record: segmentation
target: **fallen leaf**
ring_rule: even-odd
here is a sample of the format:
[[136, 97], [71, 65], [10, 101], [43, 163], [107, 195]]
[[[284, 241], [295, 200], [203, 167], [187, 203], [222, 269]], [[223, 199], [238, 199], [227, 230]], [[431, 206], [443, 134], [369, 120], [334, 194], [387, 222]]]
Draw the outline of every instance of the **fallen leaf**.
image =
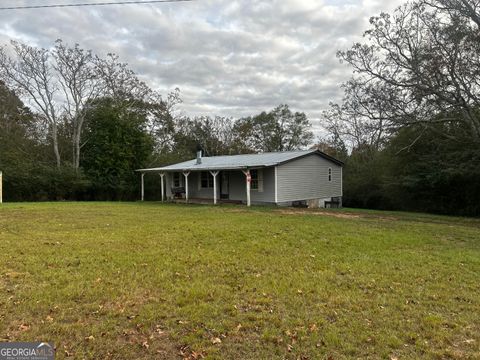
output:
[[220, 338], [216, 337], [217, 338], [212, 338], [211, 341], [213, 345], [214, 343], [214, 345], [222, 343], [222, 340]]
[[53, 316], [52, 318], [49, 314], [46, 318], [46, 321], [51, 322], [53, 322], [54, 321]]
[[74, 355], [74, 353], [69, 351], [67, 347], [64, 344], [64, 353], [66, 357], [70, 357]]
[[147, 341], [145, 341], [142, 343], [142, 347], [146, 348], [147, 350], [149, 347], [149, 345]]
[[91, 336], [85, 337], [85, 340], [90, 341], [94, 341], [95, 340], [94, 336], [90, 335]]
[[203, 359], [205, 358], [203, 354], [198, 352], [192, 352], [190, 355], [190, 359], [194, 360], [199, 359]]
[[24, 331], [28, 331], [30, 328], [30, 326], [26, 324], [22, 324], [19, 326], [19, 330]]

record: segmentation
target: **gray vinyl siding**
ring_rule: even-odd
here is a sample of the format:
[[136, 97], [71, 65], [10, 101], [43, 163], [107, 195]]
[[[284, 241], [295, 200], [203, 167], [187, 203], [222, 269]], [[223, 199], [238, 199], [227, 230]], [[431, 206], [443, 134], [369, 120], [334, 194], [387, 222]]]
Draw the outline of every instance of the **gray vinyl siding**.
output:
[[[311, 154], [278, 166], [277, 171], [277, 181], [278, 187], [277, 194], [278, 198], [276, 202], [280, 203], [303, 200], [314, 199], [323, 199], [333, 197], [342, 196], [342, 167], [316, 154]], [[328, 169], [332, 167], [332, 181], [328, 182]]]
[[[275, 176], [274, 167], [258, 169], [263, 173], [263, 191], [251, 190], [251, 203], [275, 203]], [[229, 171], [230, 191], [230, 200], [246, 201], [246, 178], [242, 171]]]

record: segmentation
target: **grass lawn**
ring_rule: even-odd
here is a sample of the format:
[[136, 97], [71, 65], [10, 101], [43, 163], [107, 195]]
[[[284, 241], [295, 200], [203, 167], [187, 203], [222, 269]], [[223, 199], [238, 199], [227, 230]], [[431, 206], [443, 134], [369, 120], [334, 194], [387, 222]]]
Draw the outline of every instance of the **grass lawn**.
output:
[[41, 203], [37, 204], [5, 204], [0, 207], [0, 341], [53, 341], [57, 348], [57, 358], [92, 359], [279, 359], [335, 359], [352, 358], [407, 359], [480, 358], [480, 220], [403, 213], [344, 210], [317, 211], [229, 206], [164, 205], [157, 203]]

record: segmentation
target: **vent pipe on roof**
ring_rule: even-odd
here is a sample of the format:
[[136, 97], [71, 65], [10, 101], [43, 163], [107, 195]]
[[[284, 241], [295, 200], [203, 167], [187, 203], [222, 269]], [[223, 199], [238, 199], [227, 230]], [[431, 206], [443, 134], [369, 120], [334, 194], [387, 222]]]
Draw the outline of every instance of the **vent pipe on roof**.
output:
[[197, 151], [197, 153], [196, 164], [198, 165], [202, 163], [202, 151], [201, 150]]

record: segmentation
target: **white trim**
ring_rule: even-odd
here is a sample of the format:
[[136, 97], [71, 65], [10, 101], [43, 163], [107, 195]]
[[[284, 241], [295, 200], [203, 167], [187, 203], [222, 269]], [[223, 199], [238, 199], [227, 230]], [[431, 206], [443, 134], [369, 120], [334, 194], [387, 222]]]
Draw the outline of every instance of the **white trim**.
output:
[[250, 178], [250, 170], [242, 170], [246, 177], [246, 190], [247, 202], [247, 206], [250, 207], [251, 205], [251, 185], [249, 180], [248, 182], [248, 178]]
[[165, 173], [161, 173], [159, 174], [161, 178], [161, 201], [164, 202], [165, 196], [165, 190], [164, 181]]
[[278, 166], [275, 166], [274, 169], [275, 187], [274, 189], [275, 193], [275, 202], [277, 205], [278, 201]]
[[183, 172], [183, 173], [185, 180], [185, 199], [187, 203], [189, 199], [189, 195], [188, 180], [188, 176], [190, 175], [190, 171]]
[[340, 187], [341, 187], [340, 191], [341, 195], [339, 196], [343, 197], [343, 166], [340, 166]]
[[213, 183], [214, 201], [214, 205], [218, 204], [217, 203], [217, 176], [219, 172], [220, 171], [210, 171], [210, 173], [213, 177]]

